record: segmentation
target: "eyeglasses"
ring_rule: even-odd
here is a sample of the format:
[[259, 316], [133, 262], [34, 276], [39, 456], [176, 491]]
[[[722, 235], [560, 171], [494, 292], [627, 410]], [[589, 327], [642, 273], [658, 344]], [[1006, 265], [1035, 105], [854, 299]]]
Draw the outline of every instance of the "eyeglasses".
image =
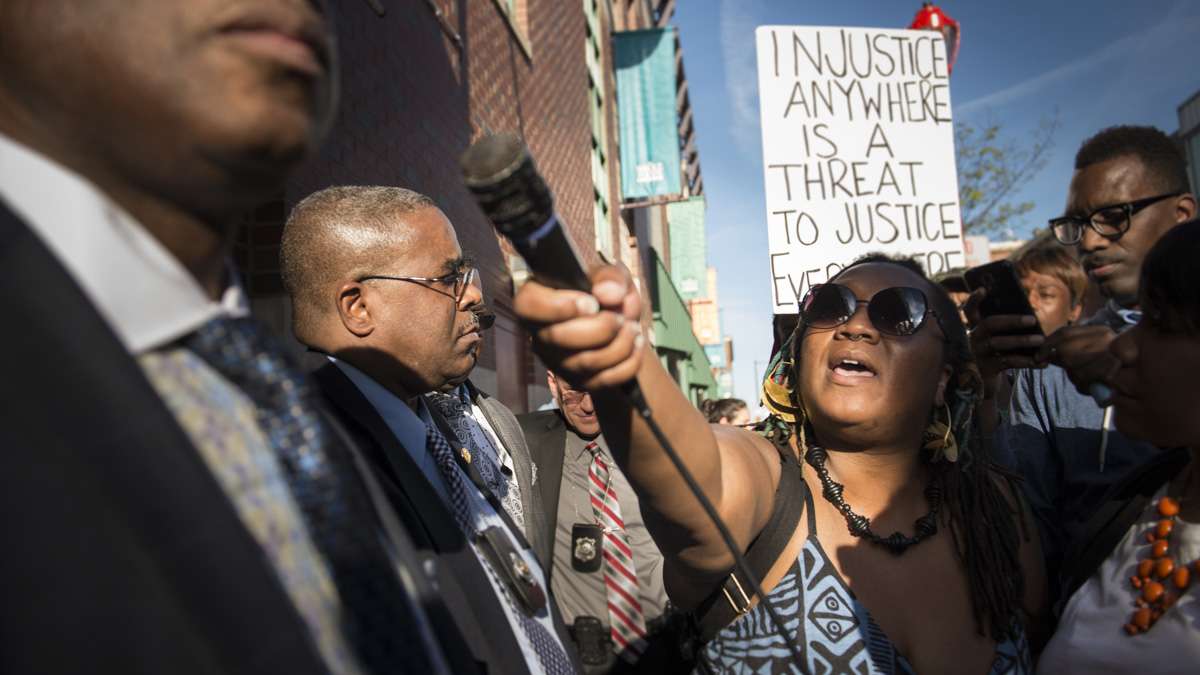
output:
[[400, 276], [372, 275], [361, 277], [358, 282], [378, 279], [400, 281], [416, 283], [455, 300], [456, 305], [461, 304], [467, 289], [476, 280], [478, 272], [472, 265], [466, 265], [457, 271], [438, 277]]
[[1084, 218], [1065, 216], [1049, 219], [1049, 225], [1058, 241], [1065, 245], [1074, 245], [1081, 241], [1085, 227], [1089, 227], [1099, 235], [1112, 241], [1120, 239], [1130, 228], [1132, 216], [1147, 207], [1162, 200], [1184, 194], [1177, 191], [1124, 203], [1104, 206], [1094, 210]]
[[902, 337], [914, 335], [924, 323], [927, 314], [933, 314], [940, 325], [941, 318], [934, 309], [929, 308], [926, 296], [921, 290], [909, 287], [893, 287], [880, 290], [868, 301], [859, 300], [851, 289], [840, 284], [831, 283], [814, 286], [809, 292], [802, 305], [800, 316], [806, 326], [821, 329], [830, 329], [847, 323], [855, 314], [859, 305], [867, 304], [867, 316], [873, 326], [883, 334]]
[[560, 379], [559, 390], [560, 396], [564, 405], [569, 404], [573, 405], [578, 403], [591, 394], [587, 391], [574, 389], [569, 389], [563, 386]]

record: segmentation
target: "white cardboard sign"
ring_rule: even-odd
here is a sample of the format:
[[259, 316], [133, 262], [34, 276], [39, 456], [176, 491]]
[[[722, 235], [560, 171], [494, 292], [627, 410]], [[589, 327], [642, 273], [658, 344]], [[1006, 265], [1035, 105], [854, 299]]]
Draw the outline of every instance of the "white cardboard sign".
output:
[[822, 283], [858, 256], [874, 252], [915, 256], [931, 275], [964, 265], [945, 43], [934, 31], [792, 26], [760, 26], [756, 32], [757, 56], [773, 304], [775, 313], [794, 313], [811, 286]]

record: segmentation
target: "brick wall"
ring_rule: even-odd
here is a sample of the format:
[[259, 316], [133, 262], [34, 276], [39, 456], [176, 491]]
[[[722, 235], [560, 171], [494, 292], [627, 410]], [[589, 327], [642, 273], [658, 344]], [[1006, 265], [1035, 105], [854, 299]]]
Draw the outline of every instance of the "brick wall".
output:
[[[479, 364], [481, 384], [495, 382], [492, 392], [517, 412], [545, 399], [543, 372], [527, 349], [527, 339], [512, 318], [507, 248], [484, 218], [461, 182], [458, 156], [486, 131], [522, 134], [557, 199], [557, 208], [589, 263], [595, 259], [587, 75], [584, 53], [586, 23], [581, 2], [574, 0], [520, 0], [516, 20], [511, 22], [496, 0], [398, 0], [386, 2], [387, 14], [380, 18], [364, 0], [333, 0], [341, 58], [341, 101], [338, 118], [322, 150], [293, 176], [283, 198], [287, 209], [313, 191], [334, 184], [386, 184], [407, 187], [432, 196], [455, 225], [462, 246], [477, 258], [487, 300], [499, 316], [496, 329], [488, 334]], [[270, 219], [286, 209], [262, 209], [242, 238], [238, 253], [258, 306], [272, 298], [281, 303], [272, 246], [277, 250], [279, 223]]]

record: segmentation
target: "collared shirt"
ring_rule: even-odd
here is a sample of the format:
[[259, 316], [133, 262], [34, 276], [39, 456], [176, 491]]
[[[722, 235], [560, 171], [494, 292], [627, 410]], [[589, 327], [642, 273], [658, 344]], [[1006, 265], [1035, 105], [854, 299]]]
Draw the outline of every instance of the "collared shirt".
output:
[[481, 477], [523, 534], [527, 534], [521, 494], [511, 455], [492, 427], [483, 410], [471, 399], [469, 387], [464, 383], [449, 393], [432, 393], [427, 396], [429, 403], [435, 407], [448, 422], [463, 443], [468, 444], [476, 458], [474, 463]]
[[225, 314], [245, 316], [248, 312], [240, 287], [230, 283], [221, 302], [212, 301], [180, 262], [135, 220], [82, 177], [0, 134], [0, 196], [54, 253], [131, 354], [138, 355], [190, 333], [209, 320]]
[[241, 316], [247, 312], [243, 294], [236, 284], [228, 286], [221, 302], [212, 301], [184, 266], [135, 219], [80, 176], [0, 134], [0, 196], [56, 256], [134, 358], [189, 438], [238, 514], [243, 525], [265, 553], [293, 605], [303, 619], [324, 661], [334, 673], [357, 674], [361, 669], [341, 627], [342, 607], [327, 564], [309, 534], [300, 510], [290, 492], [286, 475], [257, 421], [254, 403], [238, 388], [177, 342], [211, 319], [224, 315]]
[[[594, 572], [577, 572], [572, 565], [573, 553], [572, 532], [574, 524], [598, 524], [591, 506], [588, 487], [590, 466], [594, 457], [586, 448], [588, 441], [567, 429], [562, 478], [559, 496], [553, 558], [552, 590], [567, 624], [573, 624], [578, 616], [592, 616], [608, 626], [607, 595], [603, 567]], [[625, 476], [615, 462], [602, 436], [597, 436], [598, 450], [610, 468], [611, 485], [617, 496], [633, 556], [638, 580], [639, 600], [647, 622], [663, 614], [668, 600], [663, 583], [663, 557], [646, 529], [637, 497]]]
[[[420, 468], [426, 479], [432, 484], [443, 501], [450, 507], [448, 488], [442, 475], [426, 445], [427, 425], [433, 424], [429, 411], [421, 397], [417, 398], [418, 403], [415, 411], [397, 396], [350, 364], [332, 357], [328, 357], [355, 385], [384, 420], [389, 428]], [[531, 550], [523, 548], [505, 522], [464, 472], [463, 478], [469, 489], [476, 533], [497, 526], [507, 532], [514, 549], [518, 550], [545, 589], [545, 575]], [[519, 643], [528, 666], [534, 673], [542, 671], [536, 652], [521, 628], [516, 612], [520, 610], [503, 597], [505, 590], [497, 574], [488, 574], [489, 579]], [[563, 648], [547, 606], [533, 616]], [[472, 547], [482, 566], [490, 570], [489, 564], [480, 548], [472, 543]]]
[[1139, 310], [1125, 308], [1110, 298], [1103, 307], [1092, 316], [1083, 321], [1081, 325], [1104, 325], [1118, 333], [1138, 324], [1141, 319], [1143, 313]]

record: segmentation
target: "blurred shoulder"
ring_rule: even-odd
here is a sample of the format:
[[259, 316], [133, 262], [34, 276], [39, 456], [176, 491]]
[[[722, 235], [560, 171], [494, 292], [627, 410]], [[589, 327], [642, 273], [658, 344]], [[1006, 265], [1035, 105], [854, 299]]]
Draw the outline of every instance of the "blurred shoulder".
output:
[[537, 411], [516, 415], [516, 419], [525, 433], [540, 433], [552, 430], [563, 425], [561, 416], [557, 410], [547, 410], [543, 411]]

